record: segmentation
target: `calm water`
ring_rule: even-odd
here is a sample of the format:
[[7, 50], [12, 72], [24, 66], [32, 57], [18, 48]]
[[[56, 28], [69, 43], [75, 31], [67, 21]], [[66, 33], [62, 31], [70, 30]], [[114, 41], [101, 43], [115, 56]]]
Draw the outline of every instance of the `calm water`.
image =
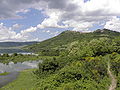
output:
[[43, 62], [41, 61], [43, 60], [38, 60], [40, 61], [25, 61], [21, 63], [22, 62], [13, 63], [15, 62], [10, 62], [7, 64], [0, 63], [0, 73], [7, 72], [12, 72], [21, 71], [27, 69], [37, 68], [38, 64]]
[[9, 74], [4, 76], [0, 76], [0, 88], [6, 85], [14, 80], [18, 77], [19, 73], [20, 72], [13, 72]]

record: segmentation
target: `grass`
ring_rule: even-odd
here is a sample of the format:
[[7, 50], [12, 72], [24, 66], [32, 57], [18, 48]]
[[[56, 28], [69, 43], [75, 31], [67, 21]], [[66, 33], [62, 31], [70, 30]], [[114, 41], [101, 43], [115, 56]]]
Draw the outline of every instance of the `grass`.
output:
[[36, 79], [32, 72], [33, 71], [36, 69], [31, 69], [27, 70], [21, 71], [19, 76], [16, 80], [12, 82], [0, 89], [1, 90], [35, 90], [33, 88], [35, 87]]
[[0, 73], [0, 76], [4, 76], [10, 74], [7, 72], [3, 72], [5, 73]]

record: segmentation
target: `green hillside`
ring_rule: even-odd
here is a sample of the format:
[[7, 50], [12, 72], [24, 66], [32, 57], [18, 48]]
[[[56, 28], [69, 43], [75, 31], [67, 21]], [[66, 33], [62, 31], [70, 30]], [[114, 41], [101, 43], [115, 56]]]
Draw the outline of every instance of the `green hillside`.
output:
[[42, 42], [27, 46], [28, 47], [25, 47], [23, 48], [29, 51], [35, 52], [39, 52], [45, 50], [43, 51], [48, 50], [52, 50], [50, 49], [55, 50], [60, 50], [66, 48], [71, 42], [79, 40], [77, 41], [85, 41], [85, 40], [89, 41], [93, 39], [102, 38], [100, 37], [114, 38], [120, 36], [120, 33], [113, 31], [105, 29], [101, 30], [100, 31], [99, 29], [95, 31], [90, 33], [83, 33], [72, 31], [65, 31], [60, 34], [57, 36], [44, 41], [42, 41]]
[[[44, 63], [39, 64], [39, 67], [34, 73], [38, 79], [36, 84], [35, 89], [44, 90], [120, 90], [120, 33], [104, 29], [105, 30], [98, 30], [92, 33], [87, 33], [81, 34], [78, 32], [72, 32], [70, 31], [64, 32], [58, 36], [51, 39], [50, 40], [54, 40], [54, 41], [50, 43], [56, 42], [53, 46], [60, 45], [57, 43], [66, 44], [67, 44], [66, 48], [64, 51], [60, 51], [59, 58], [47, 59], [42, 62]], [[61, 37], [60, 41], [62, 41], [62, 43], [56, 41]], [[49, 40], [46, 41], [43, 42], [48, 42]], [[49, 45], [52, 47], [51, 43]], [[43, 43], [41, 41], [41, 43], [39, 45]], [[70, 40], [68, 39], [73, 38]], [[65, 41], [68, 40], [68, 42]]]

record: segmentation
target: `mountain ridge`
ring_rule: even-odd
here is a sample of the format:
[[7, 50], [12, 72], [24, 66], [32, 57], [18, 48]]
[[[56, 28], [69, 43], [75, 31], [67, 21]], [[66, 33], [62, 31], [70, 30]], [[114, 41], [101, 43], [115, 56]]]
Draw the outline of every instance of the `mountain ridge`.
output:
[[75, 41], [83, 41], [88, 40], [88, 41], [96, 38], [100, 38], [104, 37], [109, 38], [114, 38], [120, 36], [120, 32], [113, 31], [108, 29], [99, 29], [93, 32], [87, 33], [83, 33], [75, 31], [68, 31], [70, 30], [64, 31], [57, 36], [54, 37], [38, 43], [31, 45], [29, 45], [23, 48], [30, 51], [38, 52], [42, 50], [50, 49], [54, 49], [63, 48], [67, 46], [67, 44], [68, 44]]

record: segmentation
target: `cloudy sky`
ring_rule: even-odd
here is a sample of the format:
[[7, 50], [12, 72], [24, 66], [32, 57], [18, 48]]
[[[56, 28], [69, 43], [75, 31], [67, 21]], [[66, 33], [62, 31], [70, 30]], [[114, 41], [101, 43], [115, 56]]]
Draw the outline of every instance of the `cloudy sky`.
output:
[[53, 37], [66, 30], [70, 30], [84, 32], [88, 32], [93, 31], [100, 28], [100, 29], [105, 28], [120, 32], [120, 0], [0, 0], [0, 41], [40, 41]]

